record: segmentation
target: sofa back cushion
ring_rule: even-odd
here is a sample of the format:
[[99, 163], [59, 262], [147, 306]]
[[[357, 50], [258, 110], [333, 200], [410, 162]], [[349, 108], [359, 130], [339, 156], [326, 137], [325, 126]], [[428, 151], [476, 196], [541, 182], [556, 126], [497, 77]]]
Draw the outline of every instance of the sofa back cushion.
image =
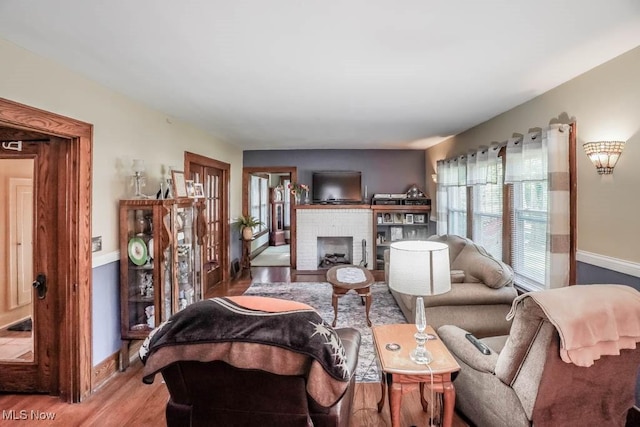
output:
[[481, 282], [487, 286], [496, 289], [513, 284], [514, 276], [513, 270], [506, 264], [501, 261], [494, 258], [481, 246], [466, 238], [454, 235], [444, 235], [440, 236], [433, 236], [428, 239], [445, 243], [449, 246], [451, 269], [464, 271], [464, 282], [475, 283]]

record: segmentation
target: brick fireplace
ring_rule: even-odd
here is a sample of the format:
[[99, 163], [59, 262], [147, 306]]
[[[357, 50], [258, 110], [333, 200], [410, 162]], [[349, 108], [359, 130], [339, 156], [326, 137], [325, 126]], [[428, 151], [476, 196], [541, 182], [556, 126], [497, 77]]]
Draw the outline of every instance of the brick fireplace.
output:
[[319, 269], [328, 269], [334, 266], [344, 264], [353, 264], [353, 237], [341, 236], [337, 236], [333, 237], [317, 237], [318, 265], [317, 263]]
[[[349, 238], [348, 243], [351, 247], [351, 251], [345, 250], [345, 255], [350, 254], [350, 262], [357, 265], [362, 259], [362, 240], [365, 239], [367, 244], [367, 261], [370, 269], [373, 265], [374, 259], [372, 252], [372, 210], [367, 208], [326, 208], [318, 209], [306, 208], [296, 210], [297, 222], [297, 269], [303, 271], [310, 271], [319, 270], [320, 252], [318, 238]], [[332, 251], [342, 253], [342, 249]]]

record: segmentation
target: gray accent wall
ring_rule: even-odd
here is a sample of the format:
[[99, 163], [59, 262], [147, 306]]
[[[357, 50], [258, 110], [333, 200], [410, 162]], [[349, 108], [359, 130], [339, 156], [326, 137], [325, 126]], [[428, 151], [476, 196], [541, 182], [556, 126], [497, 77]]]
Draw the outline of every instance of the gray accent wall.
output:
[[92, 365], [95, 366], [119, 350], [121, 346], [120, 333], [120, 321], [119, 260], [92, 269]]
[[297, 167], [298, 175], [298, 181], [303, 184], [311, 185], [313, 171], [332, 170], [352, 170], [362, 172], [362, 189], [364, 194], [366, 185], [368, 200], [374, 193], [405, 193], [413, 183], [426, 192], [426, 172], [424, 154], [424, 150], [250, 150], [243, 153], [243, 167], [254, 167], [291, 166]]

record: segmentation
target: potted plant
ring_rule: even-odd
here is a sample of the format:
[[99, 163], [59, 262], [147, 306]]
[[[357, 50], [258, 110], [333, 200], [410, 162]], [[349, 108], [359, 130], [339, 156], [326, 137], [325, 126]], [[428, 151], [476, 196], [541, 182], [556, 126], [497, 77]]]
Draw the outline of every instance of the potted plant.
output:
[[241, 215], [236, 219], [235, 224], [238, 227], [242, 234], [242, 238], [245, 240], [251, 240], [253, 236], [253, 228], [260, 225], [265, 224], [256, 218], [249, 214], [250, 215]]

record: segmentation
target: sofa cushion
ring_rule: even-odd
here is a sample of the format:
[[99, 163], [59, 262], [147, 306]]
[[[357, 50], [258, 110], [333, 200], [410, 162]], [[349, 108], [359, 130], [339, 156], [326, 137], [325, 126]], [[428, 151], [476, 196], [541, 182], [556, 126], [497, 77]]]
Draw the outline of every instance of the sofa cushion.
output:
[[[517, 296], [517, 292], [514, 287], [509, 286], [498, 289], [489, 288], [480, 283], [453, 283], [450, 292], [437, 295], [431, 295], [424, 299], [424, 307], [447, 306], [486, 305], [490, 304], [502, 304], [511, 306], [513, 299]], [[403, 294], [396, 292], [396, 294], [407, 307], [413, 308], [415, 296]]]
[[426, 240], [439, 242], [447, 244], [449, 248], [449, 252], [450, 264], [454, 261], [467, 244], [467, 239], [463, 237], [455, 235], [433, 235]]
[[513, 270], [506, 264], [492, 257], [485, 249], [469, 240], [464, 248], [452, 263], [451, 268], [455, 270], [463, 270], [465, 273], [465, 282], [481, 282], [491, 288], [497, 289], [513, 283], [514, 275]]
[[450, 271], [451, 283], [461, 283], [465, 281], [465, 272], [462, 270], [452, 270]]

